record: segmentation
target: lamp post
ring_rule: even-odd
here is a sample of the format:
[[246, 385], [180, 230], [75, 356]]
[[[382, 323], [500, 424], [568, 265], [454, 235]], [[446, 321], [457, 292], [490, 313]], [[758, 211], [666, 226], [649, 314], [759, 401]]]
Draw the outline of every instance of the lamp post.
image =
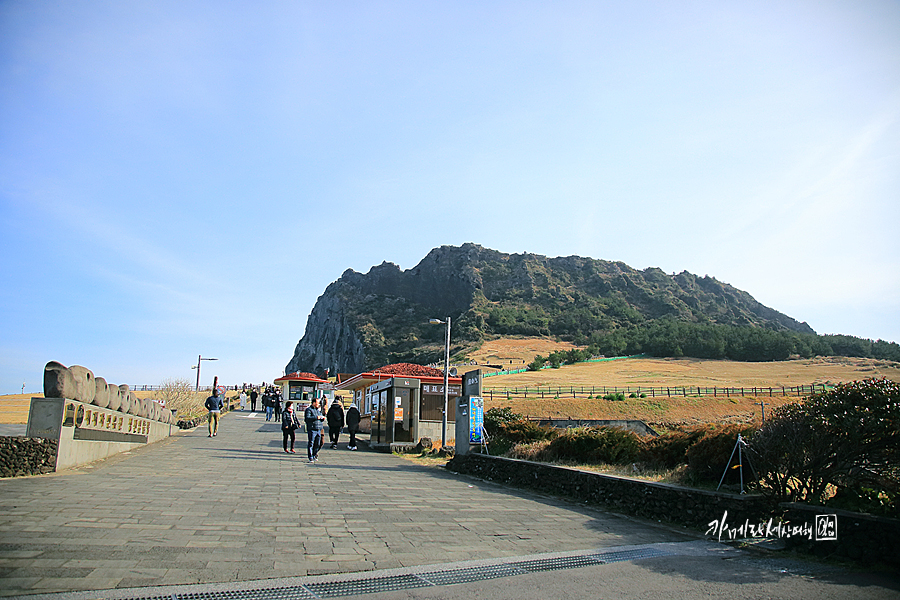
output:
[[205, 360], [208, 361], [212, 361], [219, 360], [216, 358], [204, 358], [200, 355], [198, 355], [198, 365], [190, 367], [197, 370], [197, 376], [195, 392], [199, 392], [200, 375], [200, 371], [201, 361]]
[[447, 414], [448, 410], [448, 404], [449, 384], [448, 380], [449, 374], [449, 360], [450, 338], [451, 319], [448, 315], [445, 322], [438, 319], [430, 319], [429, 324], [442, 324], [446, 323], [445, 348], [445, 363], [443, 381], [443, 387], [444, 403], [442, 421], [441, 447], [443, 448], [446, 444], [446, 435], [448, 418]]

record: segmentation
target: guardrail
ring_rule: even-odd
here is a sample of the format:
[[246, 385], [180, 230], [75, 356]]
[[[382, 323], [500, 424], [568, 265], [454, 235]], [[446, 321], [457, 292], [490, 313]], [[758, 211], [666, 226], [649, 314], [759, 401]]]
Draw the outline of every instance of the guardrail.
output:
[[566, 386], [494, 388], [484, 389], [482, 395], [491, 400], [495, 398], [547, 398], [551, 399], [564, 398], [602, 398], [609, 395], [623, 394], [627, 396], [633, 394], [637, 397], [655, 398], [690, 397], [725, 397], [794, 396], [801, 397], [827, 391], [833, 387], [823, 384], [808, 384], [810, 385], [773, 387], [704, 387], [682, 386], [657, 387], [629, 386], [624, 387], [614, 386]]
[[[166, 389], [166, 386], [156, 385], [129, 385], [130, 391], [160, 391]], [[224, 386], [227, 391], [240, 391], [243, 387], [234, 385]], [[204, 392], [208, 392], [212, 390], [212, 385], [208, 386], [200, 386], [198, 391]]]

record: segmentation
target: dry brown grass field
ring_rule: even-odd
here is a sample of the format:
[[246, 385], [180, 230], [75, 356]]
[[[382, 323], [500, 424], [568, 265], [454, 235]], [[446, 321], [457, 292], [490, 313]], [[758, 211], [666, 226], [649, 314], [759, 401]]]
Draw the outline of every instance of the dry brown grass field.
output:
[[15, 394], [0, 396], [0, 423], [5, 424], [23, 424], [27, 423], [30, 400], [30, 398], [43, 396], [40, 394]]
[[470, 359], [481, 365], [492, 364], [503, 365], [505, 369], [510, 366], [514, 367], [530, 363], [537, 354], [545, 356], [555, 351], [577, 348], [574, 344], [566, 342], [560, 342], [547, 338], [525, 337], [527, 338], [504, 338], [487, 341], [477, 350], [469, 354]]
[[[30, 394], [22, 394], [0, 395], [0, 424], [27, 424], [30, 400], [32, 397], [43, 397], [43, 393], [34, 393]], [[154, 392], [150, 391], [135, 391], [134, 393], [141, 398], [145, 398], [154, 397]], [[231, 390], [226, 393], [226, 397], [230, 398], [236, 396], [240, 393]], [[201, 392], [198, 396], [200, 405], [202, 406], [202, 399], [205, 399], [207, 392]]]
[[837, 357], [820, 357], [813, 359], [804, 359], [774, 362], [743, 362], [681, 358], [634, 358], [563, 366], [559, 369], [544, 369], [540, 371], [490, 377], [485, 382], [486, 387], [595, 385], [645, 387], [687, 386], [700, 387], [785, 387], [814, 384], [833, 384], [873, 377], [886, 377], [900, 382], [900, 363], [868, 359]]
[[[766, 412], [786, 403], [799, 401], [799, 397], [763, 394], [742, 396], [727, 395], [690, 397], [627, 398], [623, 401], [609, 401], [598, 398], [598, 387], [662, 388], [666, 387], [775, 388], [817, 384], [830, 385], [873, 377], [883, 377], [900, 382], [900, 364], [888, 361], [839, 357], [820, 357], [811, 359], [758, 363], [683, 358], [677, 359], [637, 358], [563, 366], [559, 368], [486, 378], [484, 382], [486, 408], [510, 406], [515, 411], [532, 417], [614, 419], [640, 419], [662, 429], [701, 423], [748, 423], [761, 421], [761, 402], [766, 403]], [[572, 348], [549, 340], [520, 339], [488, 341], [483, 345], [476, 357], [507, 357], [530, 363], [535, 354], [546, 355], [555, 349]], [[502, 390], [527, 388], [531, 391], [527, 399], [518, 394], [507, 399]], [[543, 398], [536, 390], [544, 387]], [[593, 387], [594, 392], [582, 389]]]

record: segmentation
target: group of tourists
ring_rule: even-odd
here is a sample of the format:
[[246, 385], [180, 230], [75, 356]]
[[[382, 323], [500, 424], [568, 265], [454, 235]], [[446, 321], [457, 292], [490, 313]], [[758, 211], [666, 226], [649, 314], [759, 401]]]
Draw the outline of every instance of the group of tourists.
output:
[[282, 399], [280, 389], [270, 385], [262, 394], [262, 405], [265, 411], [266, 417], [266, 421], [280, 421], [282, 414]]
[[249, 397], [245, 390], [242, 390], [239, 398], [240, 400], [240, 407], [242, 411], [246, 410], [249, 401], [249, 404], [251, 412], [256, 412], [256, 406], [259, 395], [258, 391], [254, 388], [251, 388], [249, 395]]
[[[347, 450], [357, 451], [357, 433], [359, 432], [360, 414], [358, 407], [354, 404], [347, 409], [346, 414], [340, 400], [334, 399], [324, 415], [320, 404], [324, 399], [314, 398], [304, 412], [303, 419], [308, 436], [307, 454], [310, 463], [318, 461], [318, 453], [324, 443], [324, 426], [327, 421], [331, 449], [337, 449], [342, 430], [346, 425], [350, 438]], [[295, 411], [293, 401], [287, 401], [282, 411], [282, 399], [280, 389], [274, 386], [267, 386], [262, 393], [262, 406], [266, 414], [266, 421], [280, 421], [283, 435], [283, 448], [285, 453], [294, 453], [296, 430], [300, 428], [301, 422]], [[215, 388], [205, 404], [209, 413], [209, 437], [217, 436], [219, 417], [224, 405]], [[259, 393], [252, 387], [249, 396], [243, 390], [240, 395], [240, 408], [246, 410], [248, 399], [251, 412], [255, 412]]]
[[[281, 419], [282, 405], [283, 401], [280, 388], [272, 385], [267, 386], [263, 383], [261, 400], [262, 408], [266, 414], [266, 421], [277, 421]], [[255, 388], [251, 388], [248, 396], [246, 390], [242, 390], [239, 399], [240, 403], [240, 407], [242, 411], [247, 409], [248, 403], [251, 412], [256, 412], [257, 408], [257, 402], [260, 398], [260, 392]]]
[[[319, 398], [314, 398], [311, 403], [304, 411], [304, 422], [308, 436], [307, 455], [309, 463], [318, 462], [318, 454], [324, 443], [324, 424], [327, 420], [332, 449], [337, 449], [340, 435], [342, 430], [346, 424], [350, 437], [349, 450], [357, 450], [356, 435], [359, 430], [360, 414], [357, 405], [352, 405], [347, 409], [346, 416], [341, 402], [337, 400], [332, 402], [325, 416], [322, 412]], [[291, 400], [285, 404], [284, 411], [281, 416], [283, 439], [283, 449], [285, 453], [294, 453], [295, 437], [295, 432], [300, 426], [300, 422], [294, 410], [294, 404]], [[287, 445], [290, 440], [290, 449]]]

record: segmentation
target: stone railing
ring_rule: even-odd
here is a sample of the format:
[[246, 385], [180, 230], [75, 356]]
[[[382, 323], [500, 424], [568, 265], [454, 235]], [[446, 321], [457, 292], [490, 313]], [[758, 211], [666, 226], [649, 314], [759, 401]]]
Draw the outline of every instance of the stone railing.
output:
[[[172, 412], [153, 400], [139, 398], [125, 385], [111, 385], [82, 366], [67, 367], [53, 360], [46, 365], [44, 373], [44, 398], [31, 398], [26, 437], [52, 441], [55, 445], [54, 459], [50, 461], [53, 470], [64, 469], [101, 459], [170, 436], [177, 421]], [[20, 443], [7, 442], [19, 453], [27, 448]], [[16, 473], [33, 474], [35, 470], [16, 469]], [[29, 460], [24, 455], [12, 461]], [[46, 464], [37, 471], [47, 472]], [[23, 438], [5, 438], [12, 441]]]
[[74, 400], [87, 404], [167, 424], [176, 424], [172, 412], [153, 400], [139, 398], [130, 390], [128, 385], [120, 385], [108, 384], [104, 378], [94, 376], [93, 372], [82, 366], [67, 367], [53, 360], [44, 367], [44, 398], [60, 398]]

